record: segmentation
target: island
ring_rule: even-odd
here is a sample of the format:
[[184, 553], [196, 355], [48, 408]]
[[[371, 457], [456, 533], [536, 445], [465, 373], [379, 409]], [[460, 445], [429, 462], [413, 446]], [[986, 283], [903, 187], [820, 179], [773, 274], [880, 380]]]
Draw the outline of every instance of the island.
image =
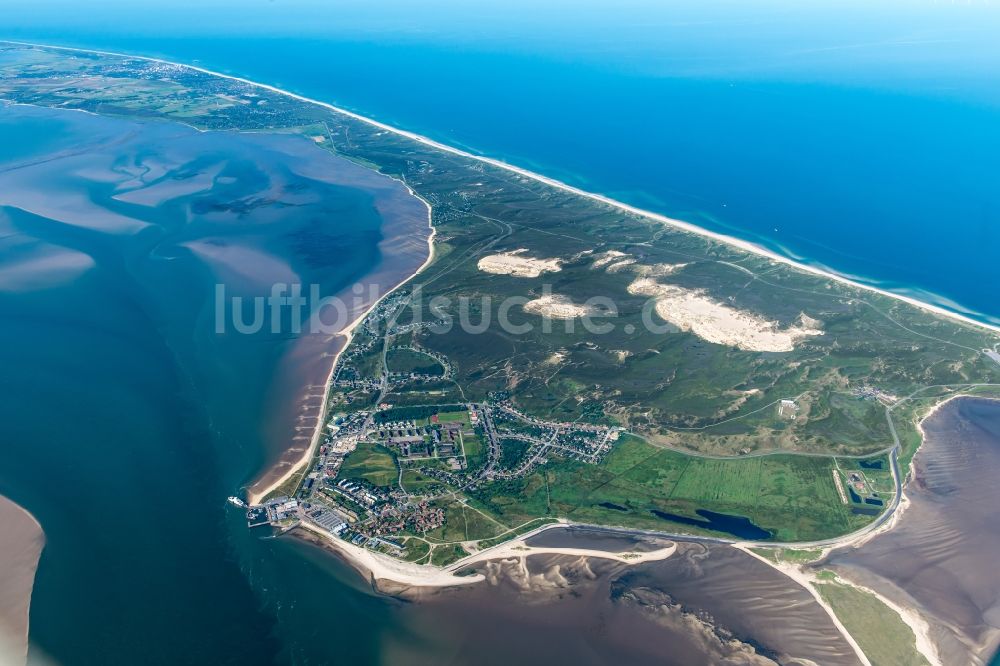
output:
[[338, 108], [250, 81], [154, 59], [9, 43], [0, 45], [0, 100], [17, 103], [184, 124], [200, 130], [287, 133], [305, 136], [315, 145], [400, 182], [429, 207], [432, 233], [427, 261], [408, 281], [385, 285], [345, 331], [345, 345], [328, 366], [322, 417], [307, 445], [230, 500], [247, 511], [248, 524], [320, 538], [377, 580], [452, 586], [475, 578], [474, 563], [499, 555], [553, 525], [596, 526], [659, 536], [687, 535], [723, 543], [814, 548], [838, 545], [884, 527], [896, 510], [913, 456], [922, 443], [921, 421], [935, 406], [957, 395], [1000, 396], [1000, 330], [982, 322], [791, 261], [753, 246], [484, 157], [472, 155]]

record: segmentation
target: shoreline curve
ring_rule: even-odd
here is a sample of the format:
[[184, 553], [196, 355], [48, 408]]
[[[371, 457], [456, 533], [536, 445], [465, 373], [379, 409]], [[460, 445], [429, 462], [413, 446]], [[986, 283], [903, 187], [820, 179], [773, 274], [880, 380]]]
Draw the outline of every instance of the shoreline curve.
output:
[[309, 445], [301, 457], [282, 474], [262, 488], [254, 488], [272, 470], [266, 469], [259, 473], [254, 481], [246, 486], [247, 504], [255, 505], [309, 465], [319, 446], [326, 420], [327, 404], [336, 369], [341, 357], [351, 344], [354, 331], [364, 320], [382, 301], [405, 285], [422, 272], [431, 264], [434, 258], [434, 242], [436, 230], [432, 222], [432, 210], [430, 204], [405, 183], [400, 180], [384, 174], [380, 174], [406, 187], [409, 194], [421, 202], [426, 208], [429, 232], [427, 237], [428, 253], [424, 261], [412, 274], [405, 277], [394, 286], [381, 295], [335, 336], [342, 338], [343, 344], [334, 356], [324, 386], [323, 411], [318, 419]]
[[40, 556], [45, 544], [45, 534], [38, 520], [26, 509], [4, 496], [0, 495], [0, 528], [4, 533], [4, 539], [0, 543], [0, 553], [4, 566], [0, 574], [0, 663], [13, 665], [27, 663], [30, 610], [31, 597]]
[[253, 86], [303, 102], [313, 104], [435, 149], [511, 172], [557, 189], [601, 203], [630, 214], [649, 219], [768, 259], [777, 263], [859, 289], [892, 298], [928, 312], [1000, 334], [1000, 325], [986, 322], [936, 304], [860, 282], [839, 274], [801, 262], [749, 241], [709, 230], [694, 224], [622, 202], [605, 195], [586, 191], [558, 180], [497, 159], [479, 155], [439, 142], [411, 131], [401, 129], [326, 102], [300, 95], [271, 85], [193, 65], [171, 61], [160, 58], [111, 51], [6, 40], [0, 40], [0, 44], [128, 58], [181, 68]]

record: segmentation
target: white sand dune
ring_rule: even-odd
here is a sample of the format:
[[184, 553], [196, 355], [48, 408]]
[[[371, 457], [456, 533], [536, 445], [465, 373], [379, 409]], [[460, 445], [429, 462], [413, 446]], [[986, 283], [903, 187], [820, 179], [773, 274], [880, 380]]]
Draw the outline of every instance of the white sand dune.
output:
[[481, 257], [477, 265], [479, 270], [487, 273], [508, 275], [527, 278], [535, 278], [546, 272], [560, 272], [561, 259], [539, 259], [522, 255], [528, 250], [523, 248], [513, 251]]
[[530, 301], [523, 306], [525, 312], [555, 319], [571, 319], [596, 314], [594, 309], [574, 303], [566, 297], [555, 295], [546, 295]]
[[676, 273], [689, 264], [685, 263], [674, 264], [662, 263], [658, 263], [649, 265], [637, 265], [634, 270], [639, 276], [652, 278], [655, 277], [661, 277], [671, 275]]
[[1000, 334], [1000, 326], [977, 320], [967, 315], [902, 294], [881, 289], [829, 271], [778, 254], [754, 243], [717, 233], [687, 222], [633, 206], [600, 194], [585, 191], [557, 180], [496, 159], [473, 154], [330, 104], [270, 85], [192, 65], [182, 64], [162, 59], [107, 51], [7, 40], [6, 43], [23, 45], [73, 53], [84, 53], [136, 59], [180, 70], [194, 71], [240, 83], [321, 107], [379, 129], [453, 155], [491, 166], [609, 206], [617, 210], [661, 223], [766, 258], [775, 263], [792, 267], [799, 271], [819, 276], [858, 289], [883, 295], [936, 314]]
[[821, 330], [803, 325], [781, 328], [777, 322], [768, 320], [754, 313], [741, 310], [713, 300], [700, 291], [686, 289], [673, 285], [665, 285], [648, 278], [639, 278], [628, 287], [629, 293], [653, 297], [656, 301], [655, 310], [660, 317], [684, 331], [689, 331], [709, 342], [738, 348], [746, 351], [779, 352], [792, 351], [798, 342], [805, 338], [824, 334]]
[[612, 263], [619, 262], [631, 256], [621, 251], [611, 250], [594, 255], [594, 260], [591, 265], [592, 268], [597, 269], [605, 267]]

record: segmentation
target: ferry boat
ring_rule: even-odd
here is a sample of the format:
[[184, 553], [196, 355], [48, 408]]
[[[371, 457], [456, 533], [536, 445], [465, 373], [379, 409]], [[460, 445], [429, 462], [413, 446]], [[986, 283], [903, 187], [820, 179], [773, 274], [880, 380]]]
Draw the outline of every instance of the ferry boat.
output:
[[240, 508], [247, 508], [247, 504], [243, 500], [238, 497], [234, 496], [227, 497], [228, 502]]

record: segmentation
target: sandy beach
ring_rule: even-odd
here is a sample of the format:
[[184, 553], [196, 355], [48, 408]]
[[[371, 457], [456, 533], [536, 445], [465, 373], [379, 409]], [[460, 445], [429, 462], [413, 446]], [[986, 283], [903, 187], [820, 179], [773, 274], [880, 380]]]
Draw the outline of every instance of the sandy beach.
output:
[[696, 235], [708, 238], [796, 269], [860, 289], [890, 297], [927, 311], [1000, 334], [1000, 325], [993, 325], [943, 307], [856, 281], [842, 275], [797, 261], [769, 250], [759, 245], [727, 235], [713, 232], [693, 224], [621, 202], [605, 195], [589, 192], [541, 174], [509, 164], [500, 160], [474, 154], [321, 101], [293, 93], [274, 86], [192, 65], [156, 58], [106, 51], [13, 41], [4, 43], [69, 52], [86, 53], [134, 59], [185, 69], [242, 83], [311, 104], [317, 105], [380, 129], [442, 151], [508, 171], [566, 192], [593, 200], [630, 214], [656, 221]]
[[344, 560], [377, 588], [382, 589], [386, 584], [407, 587], [449, 587], [480, 582], [484, 580], [483, 575], [456, 576], [451, 571], [437, 567], [422, 565], [406, 562], [354, 545], [335, 536], [323, 529], [301, 521], [300, 527], [319, 539], [320, 543], [341, 556]]
[[[67, 52], [88, 53], [141, 60], [189, 70], [238, 82], [329, 109], [334, 112], [436, 149], [505, 170], [569, 193], [602, 203], [627, 213], [663, 223], [684, 231], [714, 240], [798, 270], [901, 301], [923, 310], [996, 333], [1000, 333], [1000, 326], [992, 325], [942, 307], [856, 281], [838, 274], [799, 262], [747, 241], [710, 231], [692, 224], [624, 203], [603, 195], [585, 191], [549, 177], [492, 158], [480, 156], [437, 142], [418, 134], [397, 128], [336, 106], [269, 85], [195, 66], [154, 58], [104, 51], [10, 41], [6, 43], [37, 47]], [[283, 464], [280, 475], [272, 471], [263, 475], [247, 490], [248, 502], [255, 503], [300, 471], [312, 456], [318, 445], [322, 423], [319, 418], [310, 445], [295, 463]], [[334, 357], [327, 385], [341, 353], [350, 343], [351, 333], [377, 301], [340, 333], [344, 338], [344, 344]], [[433, 261], [433, 227], [431, 227], [428, 258], [418, 270], [397, 285], [397, 289], [424, 270]], [[430, 205], [425, 201], [428, 211], [428, 225], [431, 217]]]
[[433, 260], [435, 230], [431, 223], [431, 206], [404, 183], [397, 181], [405, 187], [411, 196], [419, 200], [426, 208], [427, 223], [429, 232], [427, 238], [427, 255], [423, 263], [412, 273], [400, 281], [392, 288], [373, 301], [342, 330], [337, 334], [340, 339], [340, 347], [332, 359], [324, 385], [321, 412], [318, 417], [308, 446], [295, 460], [281, 461], [280, 465], [267, 470], [252, 484], [246, 490], [247, 502], [252, 505], [256, 504], [302, 470], [315, 455], [321, 441], [325, 419], [326, 403], [339, 359], [350, 344], [355, 330], [378, 304], [423, 271]]
[[0, 571], [0, 662], [6, 666], [25, 663], [27, 658], [29, 609], [36, 568], [44, 543], [44, 534], [40, 525], [32, 515], [7, 498], [0, 496], [0, 528], [3, 532], [3, 538], [0, 542], [0, 560], [4, 565]]
[[645, 550], [629, 550], [617, 551], [588, 548], [529, 545], [529, 539], [549, 529], [564, 527], [560, 523], [545, 525], [512, 540], [472, 554], [446, 567], [409, 563], [353, 545], [309, 523], [303, 522], [299, 526], [318, 538], [321, 543], [334, 551], [379, 590], [399, 594], [410, 588], [444, 588], [481, 582], [486, 579], [482, 574], [456, 575], [477, 565], [493, 560], [518, 560], [523, 566], [525, 558], [535, 555], [552, 555], [604, 559], [631, 566], [648, 562], [665, 560], [676, 552], [676, 543], [670, 542], [660, 548]]
[[[105, 52], [45, 46], [51, 49], [86, 52], [139, 59], [197, 71], [254, 86], [327, 109], [441, 151], [499, 168], [566, 192], [608, 205], [628, 214], [639, 216], [746, 251], [783, 265], [855, 288], [889, 297], [934, 314], [1000, 334], [1000, 327], [924, 301], [875, 287], [777, 254], [761, 246], [617, 201], [604, 195], [588, 192], [539, 174], [487, 157], [478, 156], [337, 107], [271, 86], [201, 68], [152, 58]], [[665, 559], [673, 555], [677, 545], [655, 551], [616, 553], [598, 550], [528, 546], [525, 536], [471, 555], [446, 569], [403, 562], [342, 541], [313, 526], [303, 523], [302, 527], [321, 540], [379, 588], [405, 587], [448, 587], [483, 582], [484, 575], [455, 576], [456, 572], [489, 560], [513, 558], [523, 560], [530, 555], [543, 554], [603, 558], [629, 564]], [[27, 612], [34, 572], [44, 539], [37, 522], [17, 506], [0, 498], [0, 518], [6, 527], [20, 520], [21, 538], [4, 542], [18, 549], [6, 557], [24, 564], [8, 570], [0, 581], [5, 603], [2, 619], [15, 638], [21, 637], [16, 649], [23, 659], [27, 649]], [[249, 503], [256, 503], [301, 471], [314, 455], [322, 436], [323, 419], [319, 418], [308, 447], [294, 464], [283, 466], [278, 473], [271, 469], [246, 491]], [[323, 395], [327, 395], [338, 360], [350, 344], [354, 330], [380, 301], [420, 274], [434, 259], [434, 236], [430, 205], [421, 198], [426, 207], [429, 232], [427, 258], [420, 267], [372, 303], [338, 334], [342, 342], [330, 365]], [[484, 258], [479, 267], [486, 272], [528, 277], [559, 270], [557, 260], [538, 260], [517, 256], [516, 252]], [[918, 649], [934, 664], [941, 663], [923, 617], [870, 588], [855, 584], [858, 588], [873, 594], [897, 612], [916, 634]], [[864, 664], [870, 662], [814, 587], [814, 576], [796, 566], [776, 564], [741, 547], [750, 555], [773, 566], [805, 588], [827, 612]], [[749, 341], [744, 343], [750, 348], [783, 350], [793, 345], [797, 338], [820, 333], [809, 329], [767, 332], [782, 339], [758, 341], [766, 327], [759, 322], [744, 323]], [[905, 502], [893, 519], [874, 532], [847, 538], [840, 545], [859, 545], [895, 527]], [[701, 319], [721, 316], [700, 302], [691, 308]], [[934, 404], [920, 424], [947, 403], [955, 397]]]

